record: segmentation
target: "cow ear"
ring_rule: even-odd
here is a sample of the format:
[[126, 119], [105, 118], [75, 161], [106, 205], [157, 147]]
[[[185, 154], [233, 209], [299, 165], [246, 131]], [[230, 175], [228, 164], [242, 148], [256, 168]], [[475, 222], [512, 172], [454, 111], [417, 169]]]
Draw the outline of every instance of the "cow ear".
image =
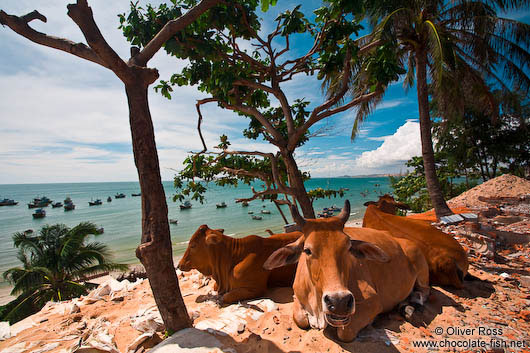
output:
[[270, 255], [263, 265], [264, 270], [270, 270], [291, 264], [297, 263], [301, 254], [304, 244], [304, 238], [302, 235], [298, 240], [283, 247], [277, 250]]
[[364, 205], [365, 206], [374, 205], [378, 204], [376, 202], [372, 201], [367, 201], [369, 202], [365, 202]]
[[381, 248], [374, 244], [367, 242], [356, 240], [351, 239], [350, 242], [351, 246], [350, 250], [355, 257], [362, 259], [366, 259], [380, 262], [385, 263], [390, 261], [390, 258]]
[[206, 236], [205, 241], [207, 245], [215, 245], [221, 242], [222, 238], [222, 234], [219, 234], [215, 232], [209, 232]]

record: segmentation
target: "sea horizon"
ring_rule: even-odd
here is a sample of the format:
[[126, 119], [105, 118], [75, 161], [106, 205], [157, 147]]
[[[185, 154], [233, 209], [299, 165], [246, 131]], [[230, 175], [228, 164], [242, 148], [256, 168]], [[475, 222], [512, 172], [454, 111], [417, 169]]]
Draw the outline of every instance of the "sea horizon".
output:
[[[0, 197], [13, 199], [19, 203], [15, 206], [0, 206], [0, 222], [3, 226], [0, 230], [0, 274], [12, 267], [21, 265], [16, 256], [17, 251], [12, 242], [12, 235], [16, 232], [20, 232], [31, 229], [37, 232], [43, 225], [61, 223], [72, 227], [84, 221], [90, 221], [104, 228], [104, 233], [93, 238], [108, 245], [111, 251], [113, 261], [128, 264], [136, 264], [140, 262], [135, 255], [135, 249], [140, 244], [141, 234], [141, 197], [132, 197], [132, 193], [140, 193], [140, 187], [137, 181], [127, 182], [87, 182], [63, 183], [0, 184]], [[193, 207], [188, 210], [180, 210], [180, 202], [173, 202], [172, 198], [175, 193], [172, 181], [163, 181], [168, 207], [168, 218], [179, 219], [178, 225], [169, 224], [174, 257], [182, 255], [191, 236], [200, 225], [206, 224], [213, 228], [224, 228], [226, 235], [241, 237], [252, 234], [268, 236], [267, 229], [277, 233], [283, 232], [284, 221], [275, 205], [269, 201], [253, 200], [247, 208], [235, 202], [235, 198], [250, 197], [252, 193], [249, 185], [240, 185], [236, 187], [219, 187], [210, 182], [204, 204], [192, 200]], [[335, 189], [347, 188], [343, 197], [315, 200], [314, 204], [315, 212], [320, 212], [323, 208], [333, 205], [342, 207], [345, 199], [349, 199], [352, 206], [351, 219], [361, 219], [364, 211], [363, 202], [376, 199], [379, 194], [391, 191], [388, 177], [362, 178], [314, 178], [306, 181], [307, 191], [319, 187]], [[55, 201], [61, 201], [70, 196], [76, 205], [76, 210], [66, 212], [63, 208], [46, 207], [46, 218], [32, 219], [33, 208], [29, 210], [27, 204], [37, 196], [46, 196]], [[87, 202], [97, 198], [101, 199], [103, 204], [99, 206], [89, 206]], [[261, 216], [263, 220], [252, 220], [249, 211]], [[228, 204], [227, 208], [216, 208], [215, 204], [224, 201]], [[291, 220], [287, 206], [281, 206], [286, 217]], [[127, 196], [123, 199], [114, 199], [116, 193], [123, 193]], [[262, 209], [270, 210], [270, 214], [261, 214]], [[8, 284], [0, 279], [0, 287], [4, 287]], [[105, 201], [110, 195], [112, 202]], [[259, 187], [261, 183], [256, 183], [254, 187]]]

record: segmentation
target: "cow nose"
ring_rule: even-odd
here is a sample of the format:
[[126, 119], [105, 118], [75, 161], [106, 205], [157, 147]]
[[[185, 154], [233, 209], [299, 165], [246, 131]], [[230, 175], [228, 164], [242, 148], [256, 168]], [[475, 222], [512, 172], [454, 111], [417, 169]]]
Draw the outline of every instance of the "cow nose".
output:
[[329, 311], [338, 314], [348, 314], [352, 312], [354, 302], [354, 298], [351, 292], [338, 292], [334, 293], [330, 293], [323, 296], [323, 300], [326, 306]]

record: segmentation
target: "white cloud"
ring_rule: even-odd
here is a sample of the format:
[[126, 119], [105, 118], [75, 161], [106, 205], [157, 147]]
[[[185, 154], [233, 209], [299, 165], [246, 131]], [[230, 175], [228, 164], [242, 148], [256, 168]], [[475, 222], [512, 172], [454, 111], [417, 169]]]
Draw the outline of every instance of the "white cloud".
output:
[[421, 148], [419, 123], [409, 119], [405, 124], [398, 128], [393, 135], [386, 137], [382, 145], [375, 150], [363, 152], [359, 158], [355, 162], [358, 167], [379, 168], [385, 166], [394, 166], [398, 164], [402, 164], [410, 158], [421, 154]]
[[376, 141], [384, 141], [389, 137], [393, 135], [386, 135], [388, 136], [372, 137], [367, 137], [367, 140]]

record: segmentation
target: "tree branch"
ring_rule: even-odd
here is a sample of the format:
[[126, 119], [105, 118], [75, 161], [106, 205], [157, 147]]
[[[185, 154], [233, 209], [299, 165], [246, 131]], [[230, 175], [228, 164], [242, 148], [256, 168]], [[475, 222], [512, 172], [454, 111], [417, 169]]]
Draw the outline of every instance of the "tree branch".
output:
[[248, 198], [244, 198], [236, 199], [236, 203], [243, 202], [249, 202], [267, 195], [273, 195], [284, 194], [284, 193], [277, 189], [270, 189], [270, 188], [263, 191], [258, 192], [257, 193], [253, 187], [251, 189], [254, 194], [252, 197]]
[[196, 20], [201, 15], [209, 9], [222, 1], [219, 0], [203, 0], [191, 9], [185, 14], [178, 18], [167, 22], [164, 26], [146, 46], [135, 56], [131, 58], [131, 61], [138, 66], [146, 66], [147, 63], [164, 44], [168, 40], [178, 32], [182, 30]]
[[[67, 5], [68, 15], [78, 26], [82, 32], [88, 44], [92, 49], [123, 82], [127, 82], [130, 77], [129, 67], [127, 65], [109, 45], [104, 38], [94, 20], [92, 10], [88, 5], [87, 0], [77, 0], [76, 4], [71, 4]], [[150, 83], [155, 81], [158, 76], [158, 72], [155, 69], [156, 75]]]
[[239, 111], [246, 114], [251, 115], [257, 119], [261, 123], [268, 133], [272, 135], [274, 139], [269, 141], [275, 145], [282, 146], [286, 145], [286, 142], [282, 135], [276, 130], [263, 114], [256, 109], [256, 108], [244, 105], [232, 105], [222, 101], [219, 101], [224, 108], [235, 111]]
[[93, 62], [109, 69], [111, 68], [89, 47], [83, 43], [76, 43], [68, 39], [51, 36], [37, 31], [30, 27], [27, 22], [37, 19], [47, 23], [46, 17], [42, 15], [36, 10], [24, 16], [20, 17], [9, 15], [0, 9], [0, 24], [6, 25], [15, 32], [35, 43], [52, 48], [66, 52], [86, 60]]

